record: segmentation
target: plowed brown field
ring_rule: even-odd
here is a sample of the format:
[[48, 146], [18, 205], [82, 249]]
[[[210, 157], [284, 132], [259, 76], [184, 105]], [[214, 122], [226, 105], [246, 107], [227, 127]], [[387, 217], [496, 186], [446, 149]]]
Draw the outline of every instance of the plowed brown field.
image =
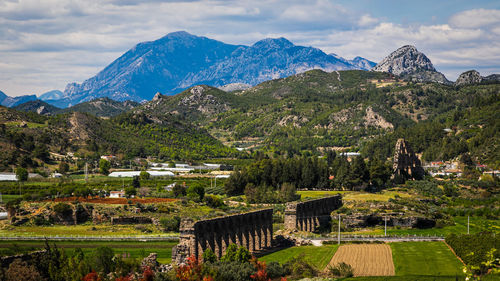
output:
[[80, 198], [72, 197], [65, 198], [57, 198], [53, 200], [56, 202], [72, 202], [76, 200], [80, 202], [90, 203], [105, 204], [128, 204], [128, 201], [131, 201], [133, 203], [140, 203], [144, 204], [153, 203], [161, 203], [177, 201], [179, 199], [163, 198], [134, 198], [130, 199], [122, 198], [102, 198], [96, 197], [90, 198], [86, 198], [78, 197]]
[[395, 271], [392, 256], [392, 252], [390, 246], [386, 244], [352, 244], [348, 245], [344, 245], [340, 246], [330, 262], [329, 265], [333, 266], [341, 262], [344, 262], [351, 265], [354, 271], [354, 276], [390, 276], [395, 275]]

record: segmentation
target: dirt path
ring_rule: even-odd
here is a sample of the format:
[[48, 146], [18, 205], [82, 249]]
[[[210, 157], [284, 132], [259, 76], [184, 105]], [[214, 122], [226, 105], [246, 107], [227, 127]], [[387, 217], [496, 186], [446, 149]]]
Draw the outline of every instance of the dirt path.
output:
[[341, 262], [344, 262], [351, 265], [354, 270], [354, 276], [391, 276], [395, 275], [395, 272], [391, 249], [388, 244], [351, 244], [340, 246], [330, 262], [329, 265], [333, 266]]

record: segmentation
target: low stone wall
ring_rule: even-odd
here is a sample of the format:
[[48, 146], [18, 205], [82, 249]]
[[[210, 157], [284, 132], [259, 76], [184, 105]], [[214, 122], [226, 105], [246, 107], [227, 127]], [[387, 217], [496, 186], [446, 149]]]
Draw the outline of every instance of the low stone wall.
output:
[[330, 215], [331, 212], [341, 207], [342, 203], [341, 195], [337, 195], [333, 196], [296, 203], [287, 203], [286, 206], [284, 224], [286, 229], [291, 230], [296, 230], [313, 232], [323, 225], [327, 224], [331, 220]]
[[272, 208], [263, 210], [211, 219], [203, 220], [195, 222], [190, 219], [182, 219], [180, 227], [180, 242], [172, 249], [172, 261], [179, 263], [185, 262], [186, 258], [190, 256], [194, 256], [200, 258], [206, 249], [211, 249], [218, 258], [222, 257], [230, 244], [234, 244], [245, 247], [251, 252], [255, 252], [263, 250], [272, 246], [273, 229], [272, 228]]

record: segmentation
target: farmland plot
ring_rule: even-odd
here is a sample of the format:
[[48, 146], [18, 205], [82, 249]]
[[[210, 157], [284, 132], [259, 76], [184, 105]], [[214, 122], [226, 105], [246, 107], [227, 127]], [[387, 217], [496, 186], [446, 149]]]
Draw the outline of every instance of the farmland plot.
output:
[[351, 265], [354, 271], [354, 276], [390, 276], [395, 275], [395, 271], [392, 256], [391, 246], [385, 244], [352, 244], [348, 245], [343, 245], [339, 247], [336, 253], [330, 262], [330, 265], [333, 266], [341, 262], [344, 262]]

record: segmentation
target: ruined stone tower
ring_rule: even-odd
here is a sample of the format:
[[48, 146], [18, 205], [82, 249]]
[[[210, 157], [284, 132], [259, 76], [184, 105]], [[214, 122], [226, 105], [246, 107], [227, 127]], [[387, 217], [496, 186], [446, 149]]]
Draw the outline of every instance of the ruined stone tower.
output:
[[393, 167], [393, 178], [410, 179], [422, 179], [424, 175], [424, 171], [421, 165], [420, 161], [411, 148], [408, 143], [405, 139], [398, 139], [395, 147]]

